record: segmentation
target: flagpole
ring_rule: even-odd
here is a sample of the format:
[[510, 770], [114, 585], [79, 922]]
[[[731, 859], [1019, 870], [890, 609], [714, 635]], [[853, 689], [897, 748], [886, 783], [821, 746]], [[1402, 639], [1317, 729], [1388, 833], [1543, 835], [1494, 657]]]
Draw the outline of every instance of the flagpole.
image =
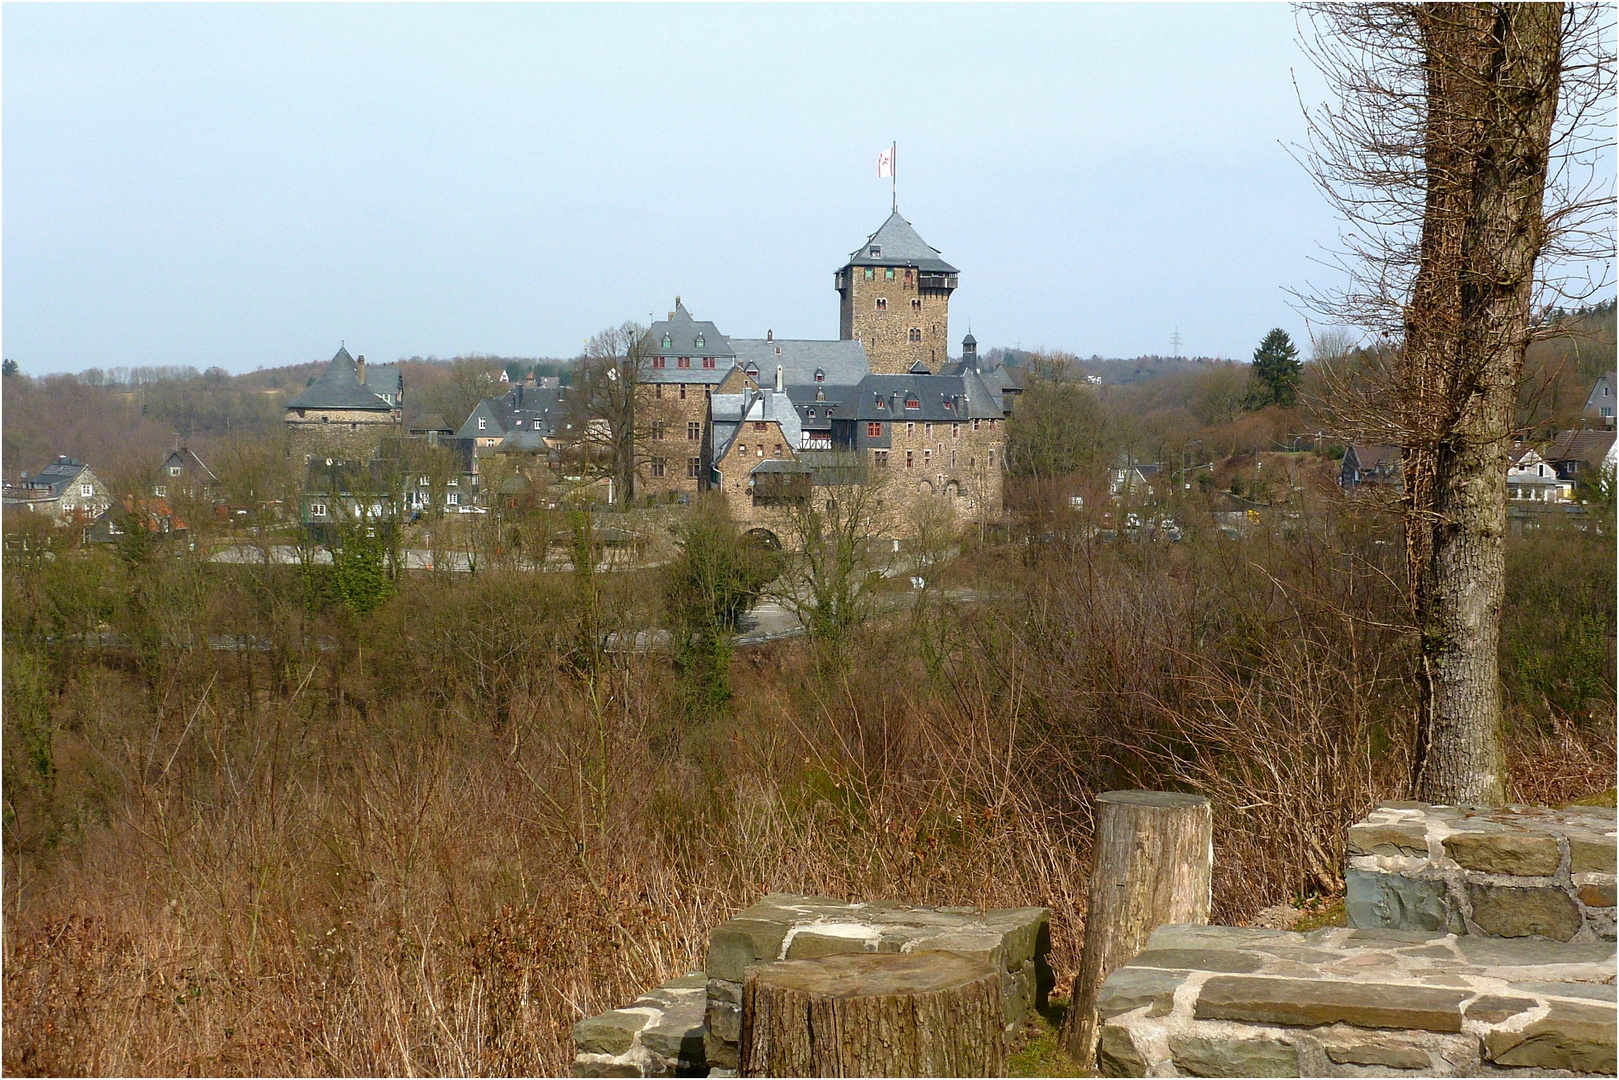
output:
[[897, 140], [891, 143], [891, 176], [893, 195], [893, 202], [892, 206], [893, 212], [897, 213]]

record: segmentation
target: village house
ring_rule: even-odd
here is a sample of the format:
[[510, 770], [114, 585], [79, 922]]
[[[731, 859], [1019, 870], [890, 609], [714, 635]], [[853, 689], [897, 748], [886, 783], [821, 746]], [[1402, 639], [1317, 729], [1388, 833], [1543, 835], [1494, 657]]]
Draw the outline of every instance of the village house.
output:
[[402, 427], [404, 392], [402, 373], [397, 365], [377, 365], [368, 369], [363, 356], [356, 360], [341, 346], [325, 370], [311, 381], [308, 387], [288, 404], [283, 420], [290, 433], [289, 453], [303, 455], [305, 462], [328, 456], [356, 456], [374, 452], [382, 437], [398, 433]]
[[19, 483], [6, 485], [0, 499], [5, 508], [22, 510], [55, 518], [58, 525], [92, 520], [112, 505], [109, 488], [84, 462], [62, 455], [33, 475], [23, 474]]
[[1384, 444], [1351, 444], [1346, 450], [1340, 469], [1339, 485], [1346, 490], [1353, 490], [1364, 485], [1401, 488], [1403, 484], [1400, 447]]
[[1607, 428], [1614, 428], [1616, 421], [1616, 391], [1619, 391], [1619, 379], [1613, 372], [1598, 377], [1589, 393], [1583, 414], [1586, 419], [1594, 421]]
[[219, 499], [221, 491], [221, 480], [182, 440], [176, 449], [169, 453], [160, 468], [160, 477], [154, 485], [152, 495], [159, 499], [176, 498], [212, 503]]
[[1559, 476], [1555, 467], [1533, 448], [1517, 447], [1509, 454], [1509, 465], [1506, 476], [1509, 500], [1549, 503], [1572, 501], [1574, 483]]
[[155, 496], [137, 501], [133, 496], [126, 495], [96, 517], [85, 530], [84, 540], [88, 543], [115, 543], [131, 526], [144, 527], [153, 539], [161, 542], [186, 537], [187, 525], [171, 508], [166, 498]]
[[1593, 479], [1604, 466], [1612, 469], [1615, 457], [1616, 433], [1612, 430], [1559, 431], [1543, 453], [1543, 457], [1555, 470], [1560, 479], [1578, 483]]

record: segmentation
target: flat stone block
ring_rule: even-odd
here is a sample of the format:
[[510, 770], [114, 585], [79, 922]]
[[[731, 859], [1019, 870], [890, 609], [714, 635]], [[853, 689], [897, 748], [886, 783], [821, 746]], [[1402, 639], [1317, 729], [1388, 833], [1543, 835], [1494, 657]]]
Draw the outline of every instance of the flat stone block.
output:
[[1050, 952], [1049, 910], [1042, 907], [1009, 909], [991, 909], [984, 912], [983, 921], [985, 926], [1001, 933], [1006, 956], [1005, 961], [1008, 968], [1014, 968], [1042, 953]]
[[[1348, 930], [1344, 940], [1360, 944], [1410, 945], [1431, 943], [1449, 937], [1445, 932], [1412, 930], [1378, 927], [1359, 927]], [[1338, 932], [1337, 928], [1329, 928], [1309, 934], [1309, 940], [1318, 941], [1333, 936]]]
[[1420, 1048], [1391, 1041], [1364, 1039], [1346, 1039], [1341, 1041], [1324, 1042], [1323, 1049], [1329, 1059], [1336, 1064], [1349, 1064], [1415, 1070], [1432, 1068], [1432, 1060], [1428, 1052]]
[[1602, 908], [1613, 908], [1619, 901], [1619, 892], [1614, 883], [1590, 883], [1579, 886], [1577, 891], [1578, 899], [1589, 907]]
[[712, 933], [705, 963], [707, 978], [741, 983], [746, 967], [757, 963], [776, 961], [789, 928], [786, 923], [739, 917], [722, 924]]
[[734, 1044], [740, 1039], [742, 1011], [740, 1006], [725, 1002], [708, 1000], [705, 1012], [705, 1027], [710, 1034], [721, 1041]]
[[1211, 1077], [1298, 1077], [1300, 1073], [1297, 1051], [1294, 1047], [1266, 1039], [1211, 1038], [1196, 1035], [1172, 1034], [1168, 1040], [1173, 1062], [1178, 1071], [1196, 1076]]
[[1465, 869], [1489, 873], [1523, 876], [1550, 876], [1556, 874], [1561, 862], [1561, 852], [1553, 837], [1510, 833], [1458, 833], [1448, 837], [1442, 842], [1446, 853]]
[[1472, 935], [1466, 935], [1455, 939], [1455, 945], [1469, 963], [1510, 967], [1552, 965], [1605, 965], [1611, 969], [1615, 959], [1615, 947], [1613, 943], [1556, 942], [1532, 939], [1504, 940]]
[[1607, 983], [1571, 982], [1514, 982], [1514, 988], [1529, 993], [1566, 997], [1613, 1003], [1619, 999], [1619, 990], [1612, 981]]
[[1508, 938], [1539, 936], [1566, 943], [1580, 929], [1581, 919], [1578, 907], [1563, 889], [1553, 887], [1533, 888], [1487, 885], [1468, 882], [1465, 889], [1473, 909], [1472, 921], [1484, 932], [1494, 936]]
[[1393, 823], [1370, 822], [1353, 825], [1348, 832], [1348, 850], [1350, 854], [1395, 856], [1402, 855], [1428, 856], [1425, 822], [1418, 820], [1408, 820]]
[[1174, 992], [1190, 972], [1186, 971], [1167, 970], [1154, 967], [1139, 967], [1133, 962], [1109, 974], [1099, 991], [1096, 1005], [1099, 1016], [1104, 1019], [1145, 1006], [1149, 1016], [1165, 1015], [1172, 1010]]
[[[1260, 970], [1263, 962], [1260, 957], [1252, 953], [1229, 950], [1191, 949], [1180, 948], [1154, 949], [1149, 948], [1130, 961], [1128, 966], [1133, 967], [1179, 970], [1201, 970], [1231, 973], [1251, 973]], [[1332, 954], [1321, 954], [1329, 959]]]
[[571, 1069], [571, 1075], [575, 1077], [639, 1077], [643, 1075], [641, 1067], [633, 1063], [617, 1062], [582, 1061], [576, 1060]]
[[612, 1010], [575, 1023], [572, 1030], [575, 1043], [580, 1052], [614, 1055], [625, 1053], [631, 1048], [634, 1037], [650, 1020], [646, 1013], [633, 1013], [620, 1010]]
[[1182, 948], [1193, 949], [1239, 949], [1255, 947], [1263, 943], [1298, 944], [1303, 938], [1297, 932], [1259, 928], [1243, 928], [1201, 924], [1167, 924], [1155, 930], [1150, 936], [1145, 947], [1149, 950]]
[[1619, 860], [1619, 851], [1614, 838], [1597, 835], [1569, 835], [1568, 840], [1570, 851], [1570, 873], [1595, 873], [1616, 874], [1616, 864]]
[[1499, 1065], [1521, 1068], [1566, 1069], [1583, 1073], [1613, 1074], [1616, 1070], [1616, 1029], [1619, 1019], [1613, 1007], [1552, 1001], [1549, 1015], [1517, 1032], [1491, 1031], [1484, 1036], [1485, 1051], [1489, 1059]]
[[652, 1052], [688, 1068], [693, 1068], [705, 1062], [704, 1028], [700, 1020], [696, 1025], [660, 1024], [645, 1028], [641, 1034], [641, 1045]]
[[842, 935], [816, 933], [808, 930], [802, 930], [793, 935], [787, 951], [787, 959], [804, 959], [825, 956], [875, 951], [876, 940]]
[[1098, 1038], [1097, 1065], [1100, 1075], [1112, 1077], [1142, 1077], [1146, 1075], [1146, 1066], [1135, 1046], [1128, 1030], [1118, 1025], [1109, 1024], [1102, 1027]]
[[1487, 1023], [1498, 1023], [1538, 1005], [1533, 999], [1496, 995], [1484, 995], [1469, 1003], [1464, 1010], [1465, 1019]]
[[1415, 879], [1396, 874], [1362, 870], [1352, 867], [1346, 870], [1346, 909], [1349, 925], [1359, 928], [1382, 928], [1432, 932], [1443, 931], [1447, 921], [1446, 884], [1440, 880]]
[[1459, 991], [1400, 984], [1269, 978], [1261, 976], [1214, 976], [1204, 984], [1195, 1007], [1194, 1018], [1243, 1021], [1252, 1023], [1312, 1027], [1340, 1022], [1363, 1028], [1417, 1029], [1445, 1033], [1461, 1031], [1461, 1002], [1472, 995]]

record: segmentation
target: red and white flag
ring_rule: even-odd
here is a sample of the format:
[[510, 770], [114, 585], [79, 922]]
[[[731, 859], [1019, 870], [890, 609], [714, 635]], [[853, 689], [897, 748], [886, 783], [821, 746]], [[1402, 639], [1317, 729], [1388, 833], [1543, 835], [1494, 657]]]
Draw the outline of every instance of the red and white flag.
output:
[[894, 174], [894, 147], [891, 146], [880, 153], [879, 157], [877, 174], [879, 178], [891, 178]]

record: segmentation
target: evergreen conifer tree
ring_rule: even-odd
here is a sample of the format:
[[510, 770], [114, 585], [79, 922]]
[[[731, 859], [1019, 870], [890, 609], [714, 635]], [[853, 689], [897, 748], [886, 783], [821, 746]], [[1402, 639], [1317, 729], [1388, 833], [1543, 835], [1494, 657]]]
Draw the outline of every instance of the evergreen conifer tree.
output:
[[1272, 404], [1291, 406], [1297, 402], [1297, 384], [1302, 365], [1298, 358], [1298, 350], [1284, 330], [1276, 327], [1268, 333], [1253, 354], [1252, 383], [1248, 397], [1249, 408], [1258, 409]]

